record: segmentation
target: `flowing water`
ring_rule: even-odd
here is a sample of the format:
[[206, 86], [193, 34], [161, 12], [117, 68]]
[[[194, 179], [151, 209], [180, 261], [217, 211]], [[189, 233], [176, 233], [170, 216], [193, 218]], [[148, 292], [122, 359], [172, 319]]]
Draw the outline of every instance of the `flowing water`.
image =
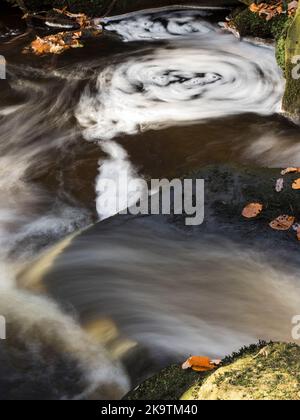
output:
[[[6, 317], [8, 339], [0, 342], [0, 398], [121, 398], [132, 384], [172, 361], [178, 361], [191, 353], [204, 353], [219, 357], [259, 338], [290, 340], [290, 319], [296, 313], [300, 302], [296, 268], [276, 267], [270, 257], [254, 249], [243, 249], [238, 241], [218, 238], [217, 233], [208, 235], [186, 234], [164, 224], [137, 218], [127, 224], [105, 221], [76, 239], [68, 236], [97, 221], [113, 216], [113, 210], [101, 208], [99, 184], [103, 178], [118, 179], [122, 176], [151, 178], [180, 176], [209, 164], [243, 164], [253, 167], [300, 166], [299, 129], [280, 115], [284, 81], [275, 61], [273, 47], [248, 40], [241, 41], [222, 31], [215, 21], [220, 17], [200, 10], [141, 13], [122, 19], [106, 19], [103, 37], [86, 40], [85, 48], [52, 58], [39, 58], [21, 54], [22, 48], [29, 42], [26, 36], [14, 40], [11, 32], [1, 38], [1, 53], [7, 60], [7, 80], [1, 82], [0, 113], [0, 289], [0, 314]], [[138, 197], [129, 191], [131, 203]]]

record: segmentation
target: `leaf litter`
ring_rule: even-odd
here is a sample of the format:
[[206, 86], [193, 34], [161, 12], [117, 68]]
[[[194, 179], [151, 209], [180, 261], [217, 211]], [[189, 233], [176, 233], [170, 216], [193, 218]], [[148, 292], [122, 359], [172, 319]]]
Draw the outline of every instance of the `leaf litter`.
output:
[[61, 32], [43, 37], [37, 36], [35, 40], [31, 42], [31, 44], [22, 51], [26, 53], [30, 52], [38, 56], [42, 56], [51, 54], [58, 55], [68, 50], [83, 47], [83, 45], [80, 41], [85, 30], [91, 29], [90, 33], [94, 35], [99, 35], [102, 31], [98, 28], [94, 28], [92, 21], [89, 17], [82, 13], [75, 14], [68, 12], [66, 8], [62, 9], [53, 9], [54, 12], [70, 19], [75, 22], [80, 26], [80, 30]]
[[[297, 234], [297, 238], [300, 242], [300, 222], [296, 222], [296, 216], [284, 214], [279, 216], [275, 219], [270, 222], [269, 225], [273, 230], [282, 231], [287, 231], [292, 228]], [[259, 203], [248, 203], [244, 208], [242, 212], [242, 216], [249, 219], [257, 217], [262, 212], [264, 208], [263, 204]], [[300, 173], [300, 168], [293, 167], [289, 167], [281, 170], [281, 175], [284, 176], [290, 174]], [[284, 190], [285, 183], [284, 178], [280, 178], [276, 180], [275, 190], [279, 193]], [[300, 190], [300, 177], [292, 182], [291, 187], [294, 190]]]

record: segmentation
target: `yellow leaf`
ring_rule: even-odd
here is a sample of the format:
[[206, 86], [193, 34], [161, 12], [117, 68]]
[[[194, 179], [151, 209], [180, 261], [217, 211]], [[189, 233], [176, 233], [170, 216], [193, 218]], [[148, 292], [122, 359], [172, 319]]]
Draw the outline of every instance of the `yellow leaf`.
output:
[[287, 168], [281, 171], [281, 174], [284, 175], [292, 173], [300, 172], [300, 168], [290, 167]]

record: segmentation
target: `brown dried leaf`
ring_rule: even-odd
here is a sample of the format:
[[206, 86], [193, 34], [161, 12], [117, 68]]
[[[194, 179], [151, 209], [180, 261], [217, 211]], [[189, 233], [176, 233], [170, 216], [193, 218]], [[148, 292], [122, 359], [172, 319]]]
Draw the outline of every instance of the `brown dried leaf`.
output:
[[270, 227], [275, 230], [284, 231], [289, 230], [293, 225], [295, 221], [295, 216], [281, 215], [270, 223]]
[[293, 167], [289, 167], [281, 171], [281, 175], [283, 175], [283, 176], [287, 174], [300, 172], [300, 168]]
[[291, 1], [288, 5], [288, 9], [289, 11], [294, 10], [296, 10], [298, 7], [298, 1]]
[[[268, 21], [272, 19], [277, 16], [279, 16], [283, 14], [286, 14], [287, 11], [285, 6], [284, 5], [282, 0], [280, 1], [274, 1], [270, 3], [259, 3], [261, 4], [257, 5], [254, 3], [249, 6], [250, 11], [254, 13], [259, 14], [260, 17], [264, 18]], [[296, 13], [298, 5], [298, 1], [291, 1], [288, 6], [288, 16], [292, 16]]]
[[263, 205], [260, 203], [250, 203], [244, 208], [242, 213], [243, 217], [248, 218], [254, 218], [258, 216], [262, 211], [263, 209]]
[[[82, 35], [81, 31], [76, 32], [61, 32], [57, 34], [44, 37], [44, 38], [37, 37], [31, 44], [29, 48], [33, 53], [40, 56], [48, 54], [60, 54], [67, 50], [71, 48], [77, 48], [82, 46], [79, 41], [79, 39]], [[27, 48], [24, 52], [26, 52]]]

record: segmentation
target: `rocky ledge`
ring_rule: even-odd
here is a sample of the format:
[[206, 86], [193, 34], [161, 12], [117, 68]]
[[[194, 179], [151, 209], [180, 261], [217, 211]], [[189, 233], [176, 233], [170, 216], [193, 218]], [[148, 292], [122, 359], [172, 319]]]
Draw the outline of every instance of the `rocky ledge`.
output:
[[295, 344], [275, 343], [261, 343], [243, 348], [238, 352], [224, 359], [220, 368], [212, 372], [202, 373], [182, 370], [180, 366], [176, 365], [171, 366], [145, 382], [127, 395], [125, 400], [300, 400], [300, 347]]

